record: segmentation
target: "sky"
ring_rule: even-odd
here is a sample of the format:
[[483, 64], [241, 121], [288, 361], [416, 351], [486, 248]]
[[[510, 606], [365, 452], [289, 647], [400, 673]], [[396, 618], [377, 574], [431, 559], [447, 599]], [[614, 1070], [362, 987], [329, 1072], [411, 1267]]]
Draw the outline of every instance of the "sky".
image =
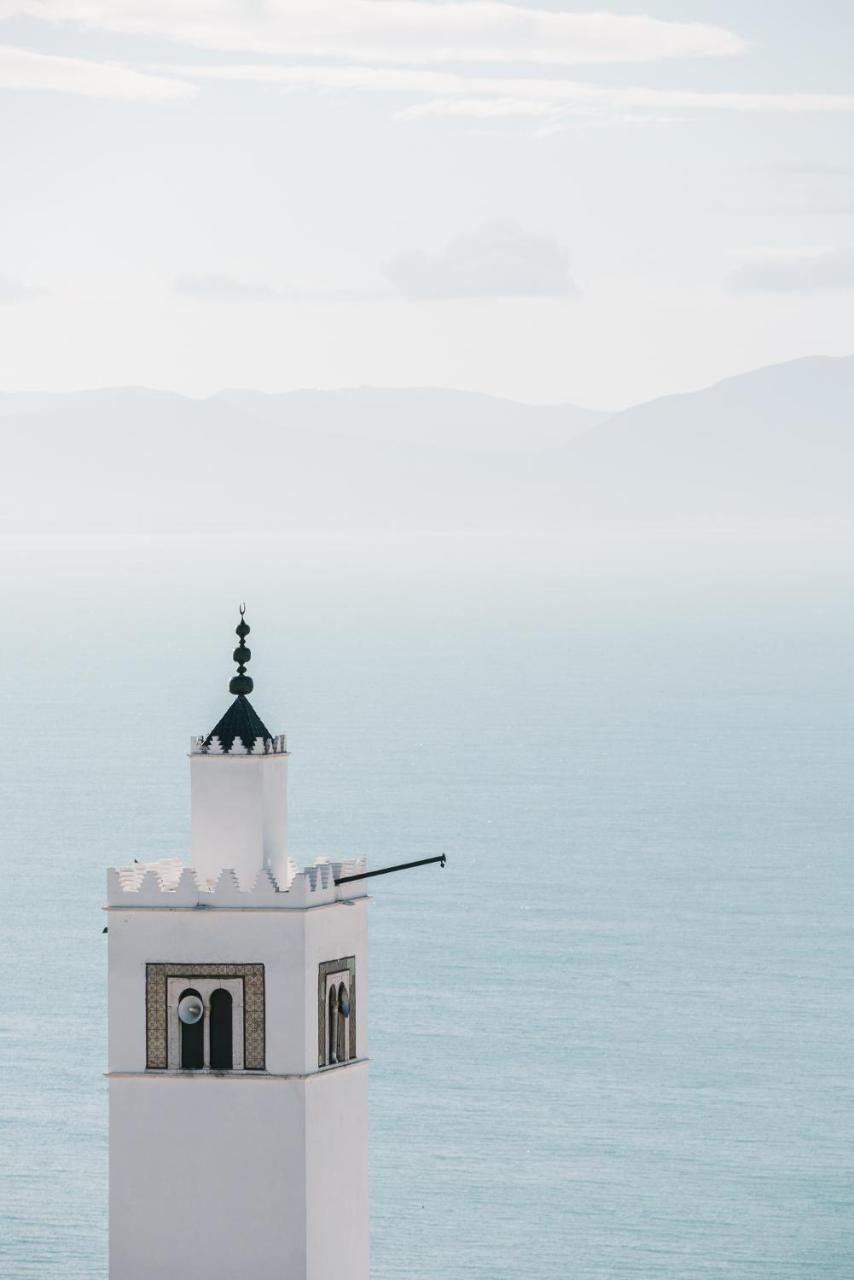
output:
[[0, 0], [0, 391], [148, 385], [201, 397], [222, 388], [453, 387], [535, 402], [566, 402], [608, 410], [797, 356], [854, 352], [854, 75], [854, 10], [844, 0], [638, 0], [638, 4], [513, 0]]

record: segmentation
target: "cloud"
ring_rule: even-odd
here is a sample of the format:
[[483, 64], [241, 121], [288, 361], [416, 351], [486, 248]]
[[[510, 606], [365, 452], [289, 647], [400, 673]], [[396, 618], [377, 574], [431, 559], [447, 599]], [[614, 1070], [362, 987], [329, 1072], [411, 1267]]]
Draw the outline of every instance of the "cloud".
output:
[[14, 278], [0, 276], [0, 305], [14, 304], [41, 295], [44, 291]]
[[348, 302], [371, 300], [381, 300], [389, 296], [388, 291], [276, 288], [267, 284], [242, 280], [222, 274], [188, 275], [179, 277], [174, 281], [173, 292], [177, 295], [196, 299], [227, 303]]
[[480, 62], [553, 64], [642, 63], [668, 59], [728, 56], [743, 53], [748, 46], [740, 36], [722, 27], [698, 22], [664, 21], [649, 16], [606, 13], [566, 13], [489, 0], [458, 0], [454, 4], [414, 0], [271, 0], [255, 5], [242, 0], [49, 0], [0, 0], [0, 17], [22, 16], [76, 23], [122, 33], [159, 36], [202, 49], [307, 57], [351, 58], [380, 63]]
[[555, 113], [550, 103], [533, 99], [506, 97], [439, 98], [411, 106], [397, 113], [397, 118], [403, 120], [438, 118], [498, 119], [502, 118], [531, 119], [552, 119]]
[[814, 177], [835, 179], [839, 178], [848, 179], [854, 176], [854, 166], [818, 162], [804, 161], [785, 164], [778, 164], [763, 166], [763, 171], [769, 173], [811, 178]]
[[[538, 120], [542, 134], [579, 122], [651, 123], [688, 112], [825, 112], [854, 110], [854, 94], [717, 92], [593, 84], [518, 72], [525, 68], [636, 64], [739, 55], [748, 47], [739, 35], [719, 25], [613, 13], [569, 13], [492, 0], [273, 0], [247, 4], [245, 0], [49, 0], [0, 0], [0, 18], [19, 16], [171, 42], [215, 52], [263, 55], [264, 61], [242, 64], [167, 66], [151, 71], [8, 49], [13, 65], [0, 70], [0, 85], [11, 83], [104, 97], [155, 99], [186, 96], [203, 80], [236, 80], [300, 91], [376, 92], [413, 96], [421, 100], [395, 107], [400, 119], [439, 118]], [[476, 74], [487, 64], [501, 74]], [[277, 55], [288, 60], [288, 66], [269, 61]]]
[[568, 270], [567, 256], [554, 239], [526, 233], [512, 223], [494, 222], [451, 240], [440, 253], [407, 252], [394, 255], [380, 268], [389, 285], [382, 288], [351, 290], [280, 288], [264, 283], [248, 281], [222, 274], [186, 275], [176, 278], [172, 288], [176, 295], [198, 301], [230, 304], [390, 302], [400, 298], [495, 298], [515, 296], [547, 297], [572, 295], [576, 290]]
[[442, 117], [482, 119], [493, 117], [538, 119], [557, 125], [565, 121], [660, 120], [669, 113], [683, 117], [685, 112], [721, 112], [812, 113], [854, 111], [854, 95], [755, 93], [667, 90], [628, 86], [606, 86], [571, 80], [511, 75], [491, 76], [469, 75], [433, 69], [327, 65], [224, 64], [217, 66], [180, 66], [173, 73], [196, 79], [250, 81], [292, 92], [362, 92], [417, 97], [423, 100], [398, 108], [397, 117], [403, 120]]
[[733, 292], [780, 292], [803, 293], [854, 288], [854, 250], [847, 248], [807, 249], [792, 251], [764, 251], [753, 254], [739, 265], [730, 277], [729, 286]]
[[399, 294], [412, 298], [488, 298], [532, 296], [568, 296], [576, 291], [569, 273], [565, 254], [556, 241], [548, 237], [528, 234], [514, 224], [497, 222], [484, 225], [474, 232], [452, 239], [440, 253], [415, 252], [399, 253], [384, 263], [384, 273]]
[[160, 101], [195, 96], [199, 90], [195, 85], [161, 75], [143, 73], [118, 64], [44, 54], [9, 46], [0, 46], [0, 88], [15, 89], [44, 90], [101, 99], [132, 101]]

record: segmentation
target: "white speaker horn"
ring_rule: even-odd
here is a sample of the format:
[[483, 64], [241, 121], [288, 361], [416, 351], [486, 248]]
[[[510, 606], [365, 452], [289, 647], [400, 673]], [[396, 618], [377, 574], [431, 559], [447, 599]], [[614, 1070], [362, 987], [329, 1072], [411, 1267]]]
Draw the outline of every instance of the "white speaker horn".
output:
[[181, 1021], [189, 1026], [198, 1023], [204, 1015], [204, 1004], [199, 996], [192, 994], [188, 994], [181, 999], [178, 1005], [178, 1015]]

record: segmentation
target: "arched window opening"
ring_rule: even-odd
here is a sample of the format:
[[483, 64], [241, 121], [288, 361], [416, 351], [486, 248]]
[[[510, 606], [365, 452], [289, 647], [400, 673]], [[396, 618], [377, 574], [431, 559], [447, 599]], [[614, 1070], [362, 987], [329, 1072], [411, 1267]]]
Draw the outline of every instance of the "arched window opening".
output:
[[350, 1010], [349, 994], [343, 982], [338, 986], [337, 999], [337, 1058], [340, 1063], [346, 1063], [348, 1059], [347, 1037], [348, 1025], [348, 1018]]
[[329, 1044], [328, 1061], [330, 1065], [336, 1064], [338, 1060], [338, 995], [334, 984], [329, 988], [328, 1003], [328, 1038]]
[[318, 965], [317, 1020], [318, 1065], [320, 1069], [346, 1064], [357, 1058], [356, 1029], [357, 1010], [356, 989], [356, 960], [354, 956], [325, 961]]
[[215, 1070], [231, 1070], [233, 1066], [233, 1004], [232, 995], [227, 990], [220, 988], [211, 993], [210, 1006], [210, 1069]]
[[[180, 1021], [181, 1047], [181, 1068], [187, 1070], [200, 1070], [204, 1068], [204, 1015], [194, 1022]], [[188, 996], [201, 1000], [200, 994], [196, 990], [188, 988], [182, 992], [178, 1002]]]

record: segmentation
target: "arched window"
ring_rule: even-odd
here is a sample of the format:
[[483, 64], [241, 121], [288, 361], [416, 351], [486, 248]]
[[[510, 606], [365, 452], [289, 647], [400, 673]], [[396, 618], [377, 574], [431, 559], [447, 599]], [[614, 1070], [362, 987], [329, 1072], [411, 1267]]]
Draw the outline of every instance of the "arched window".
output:
[[[204, 1016], [194, 1023], [180, 1022], [181, 1048], [181, 1068], [187, 1070], [200, 1070], [204, 1068]], [[188, 996], [193, 996], [200, 1000], [201, 998], [196, 990], [188, 988], [181, 993], [179, 1001]]]
[[329, 1042], [328, 1063], [332, 1065], [337, 1063], [338, 1059], [338, 995], [334, 984], [329, 988], [328, 1003], [328, 1038]]
[[339, 1063], [346, 1063], [348, 1059], [347, 1034], [348, 1028], [348, 1018], [350, 1010], [349, 995], [343, 982], [339, 984], [337, 995], [337, 1058]]
[[231, 993], [220, 987], [211, 994], [210, 1003], [210, 1069], [215, 1070], [231, 1070], [233, 1066], [233, 1021], [232, 1016], [233, 1002]]
[[353, 955], [319, 963], [317, 1004], [318, 1016], [318, 1065], [320, 1069], [346, 1064], [358, 1058], [357, 1043], [356, 959]]

